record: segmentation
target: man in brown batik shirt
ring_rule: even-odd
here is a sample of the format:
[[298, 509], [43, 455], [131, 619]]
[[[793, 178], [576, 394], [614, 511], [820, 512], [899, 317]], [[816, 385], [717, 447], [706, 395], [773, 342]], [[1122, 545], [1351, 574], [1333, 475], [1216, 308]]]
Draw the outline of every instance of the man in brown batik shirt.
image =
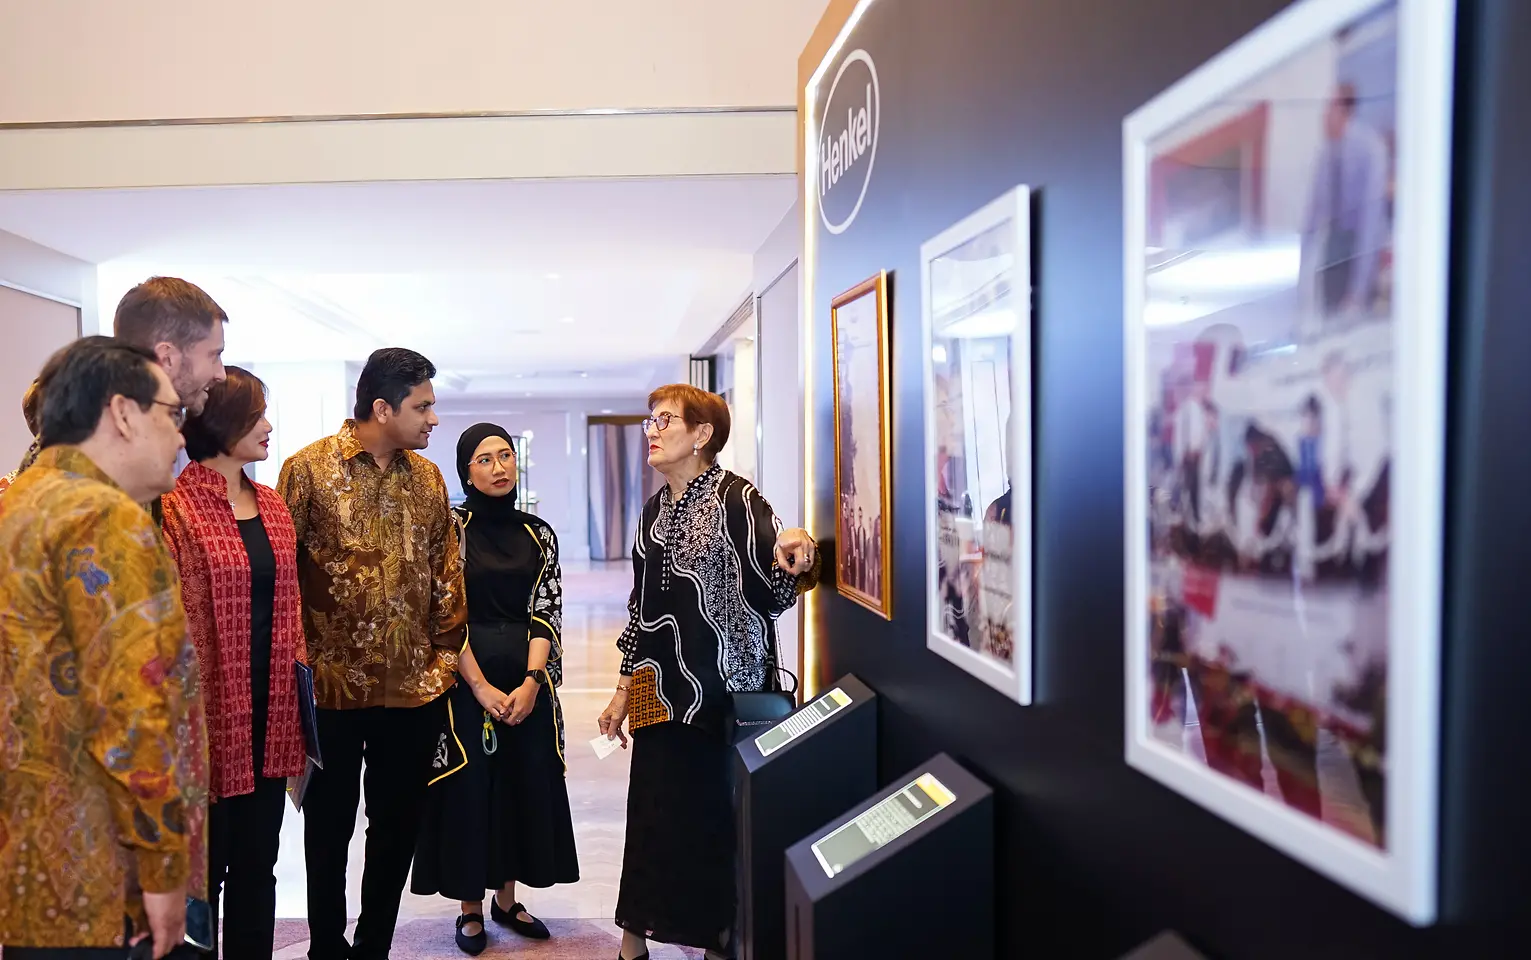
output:
[[[307, 446], [284, 464], [277, 487], [291, 510], [299, 543], [299, 573], [309, 662], [314, 672], [323, 770], [315, 770], [303, 800], [312, 960], [381, 960], [388, 956], [425, 798], [433, 748], [444, 721], [438, 698], [452, 686], [465, 633], [466, 607], [457, 533], [450, 515], [447, 489], [438, 467], [414, 451], [426, 448], [434, 425], [433, 364], [414, 351], [388, 347], [372, 354], [358, 381], [355, 417], [336, 435]], [[352, 946], [345, 941], [347, 852], [357, 817], [363, 759], [368, 823], [361, 911]]]

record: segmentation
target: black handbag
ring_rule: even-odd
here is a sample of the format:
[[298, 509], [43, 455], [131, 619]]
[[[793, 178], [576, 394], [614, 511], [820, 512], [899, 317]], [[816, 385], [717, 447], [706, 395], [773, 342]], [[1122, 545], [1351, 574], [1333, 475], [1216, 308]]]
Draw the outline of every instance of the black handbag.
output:
[[[766, 690], [731, 692], [730, 744], [735, 745], [767, 729], [797, 709], [798, 678], [788, 670], [777, 668], [774, 654], [766, 662]], [[792, 679], [791, 691], [781, 689], [780, 677], [783, 673]]]

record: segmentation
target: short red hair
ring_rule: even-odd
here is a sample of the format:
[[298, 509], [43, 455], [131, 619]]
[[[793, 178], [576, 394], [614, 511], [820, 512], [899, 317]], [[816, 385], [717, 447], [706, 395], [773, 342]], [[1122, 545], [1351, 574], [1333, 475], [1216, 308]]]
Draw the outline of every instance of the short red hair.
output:
[[658, 387], [648, 396], [648, 407], [651, 412], [661, 403], [670, 402], [679, 407], [682, 416], [690, 425], [709, 424], [713, 427], [712, 435], [701, 451], [709, 461], [714, 460], [724, 447], [730, 435], [731, 417], [727, 404], [720, 395], [706, 391], [689, 384], [677, 383]]

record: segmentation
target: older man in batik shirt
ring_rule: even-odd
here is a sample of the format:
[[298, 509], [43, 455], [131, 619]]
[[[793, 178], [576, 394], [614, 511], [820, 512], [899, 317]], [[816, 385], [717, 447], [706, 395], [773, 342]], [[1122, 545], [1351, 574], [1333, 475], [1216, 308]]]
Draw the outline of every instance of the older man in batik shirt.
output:
[[[372, 354], [358, 382], [356, 414], [339, 432], [300, 451], [284, 465], [277, 487], [289, 505], [299, 542], [299, 573], [310, 665], [314, 669], [323, 770], [314, 771], [304, 799], [311, 960], [380, 960], [387, 957], [422, 815], [432, 756], [446, 719], [443, 695], [454, 683], [457, 658], [465, 639], [466, 608], [457, 532], [450, 515], [447, 489], [439, 469], [420, 454], [435, 424], [432, 364], [414, 351], [387, 348]], [[345, 944], [347, 851], [357, 818], [363, 759], [368, 823], [361, 913], [352, 945]]]
[[183, 411], [170, 379], [149, 354], [94, 336], [66, 346], [41, 422], [43, 440], [37, 459], [0, 500], [0, 553], [8, 564], [0, 575], [0, 941], [7, 959], [71, 955], [83, 948], [126, 951], [130, 938], [152, 935], [158, 957], [179, 943], [185, 927], [186, 897], [205, 895], [206, 744], [195, 651], [188, 637], [175, 566], [142, 503], [171, 489]]

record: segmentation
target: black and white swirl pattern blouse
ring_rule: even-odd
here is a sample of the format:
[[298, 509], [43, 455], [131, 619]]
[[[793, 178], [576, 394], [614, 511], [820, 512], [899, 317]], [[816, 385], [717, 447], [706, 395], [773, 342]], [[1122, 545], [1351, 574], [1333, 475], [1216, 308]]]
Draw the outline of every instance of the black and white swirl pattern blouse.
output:
[[799, 595], [817, 583], [819, 563], [807, 574], [795, 577], [776, 566], [773, 552], [781, 524], [762, 495], [747, 480], [715, 465], [690, 483], [677, 503], [667, 484], [644, 505], [633, 548], [634, 585], [629, 602], [629, 622], [618, 642], [624, 677], [651, 670], [658, 700], [667, 719], [721, 728], [730, 692], [777, 688], [777, 675], [766, 667], [776, 648], [776, 618], [794, 605]]

